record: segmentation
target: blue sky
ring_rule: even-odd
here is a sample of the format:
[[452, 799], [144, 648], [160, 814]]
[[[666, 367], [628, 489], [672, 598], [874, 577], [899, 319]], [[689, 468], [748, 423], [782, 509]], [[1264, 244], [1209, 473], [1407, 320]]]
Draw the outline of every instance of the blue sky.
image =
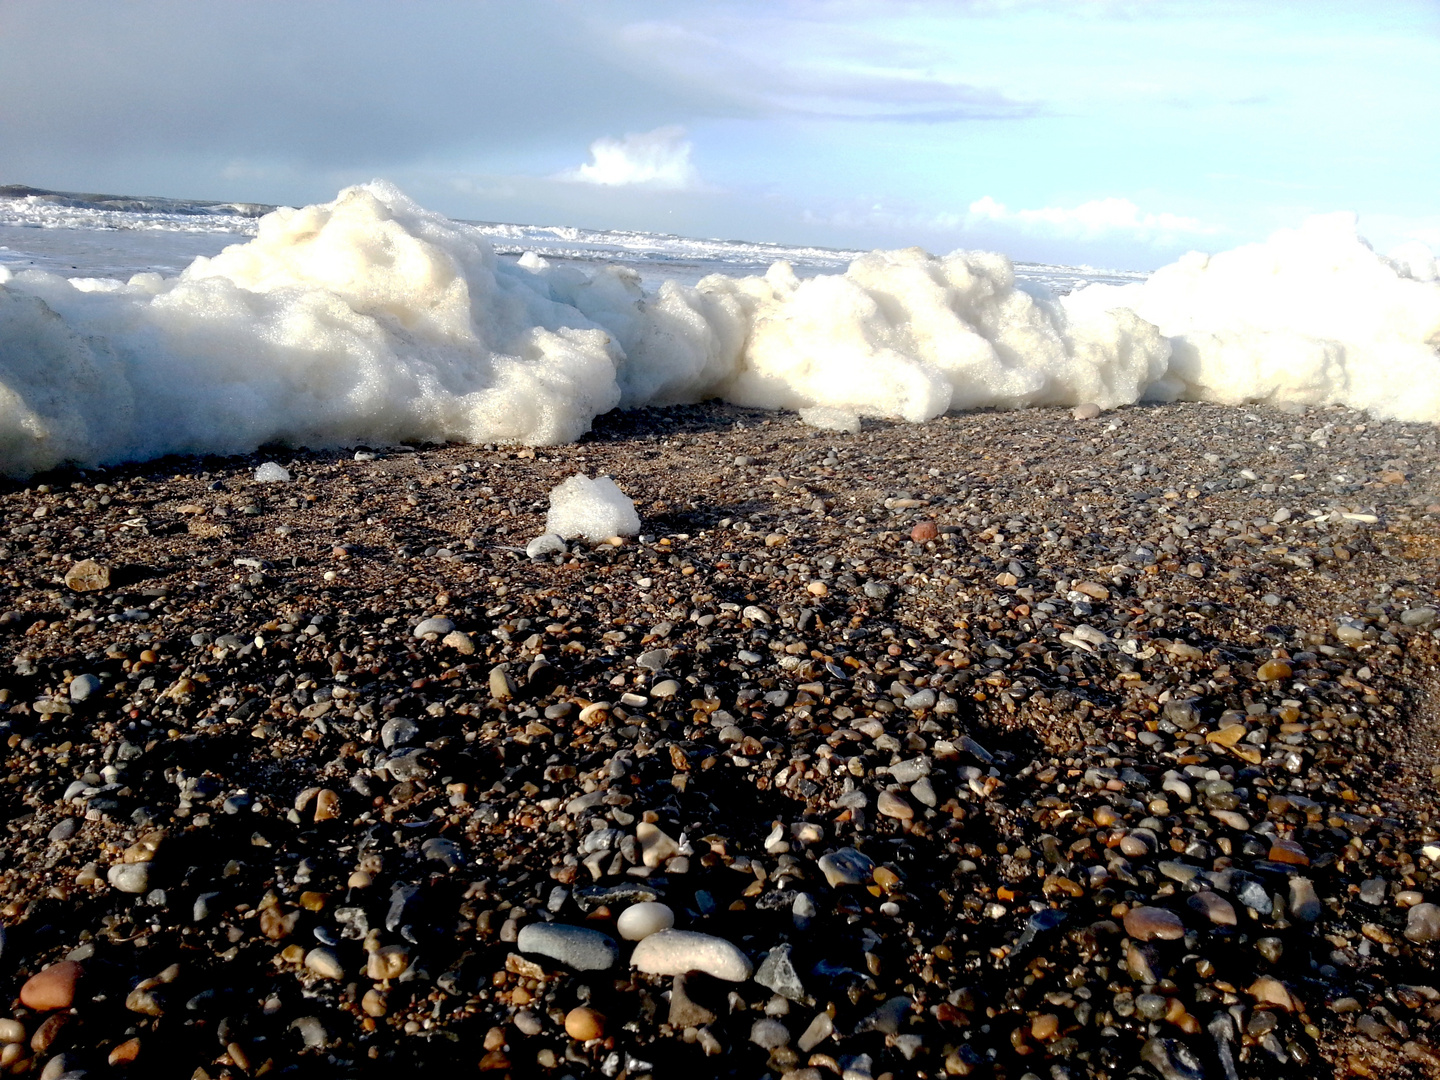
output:
[[431, 207], [465, 218], [671, 231], [683, 234], [863, 247], [994, 248], [1025, 259], [1151, 268], [1191, 248], [1225, 249], [1324, 211], [1357, 211], [1363, 232], [1381, 249], [1415, 238], [1440, 249], [1440, 4], [1433, 1], [1150, 0], [765, 0], [431, 2], [135, 0], [0, 0], [0, 181], [69, 189], [298, 203], [326, 199], [345, 184], [384, 175]]

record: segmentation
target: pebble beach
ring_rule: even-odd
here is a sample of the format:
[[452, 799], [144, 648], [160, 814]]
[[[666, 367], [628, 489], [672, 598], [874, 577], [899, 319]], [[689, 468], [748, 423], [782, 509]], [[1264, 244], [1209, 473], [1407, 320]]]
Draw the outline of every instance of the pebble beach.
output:
[[[1378, 421], [1351, 409], [1190, 404], [950, 414], [921, 426], [867, 420], [859, 432], [815, 430], [786, 415], [711, 404], [608, 412], [580, 442], [556, 447], [389, 446], [158, 461], [4, 482], [0, 536], [0, 1068], [14, 1075], [178, 1077], [468, 1075], [571, 1077], [984, 1078], [1440, 1077], [1440, 913], [1436, 654], [1440, 652], [1440, 446], [1433, 425]], [[548, 492], [574, 474], [609, 475], [639, 510], [641, 535], [526, 554], [545, 527]]]

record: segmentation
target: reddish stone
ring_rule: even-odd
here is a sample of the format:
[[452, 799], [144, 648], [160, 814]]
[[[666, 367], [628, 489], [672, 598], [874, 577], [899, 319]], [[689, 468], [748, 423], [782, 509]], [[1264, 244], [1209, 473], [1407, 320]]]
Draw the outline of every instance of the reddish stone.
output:
[[1269, 857], [1271, 861], [1300, 866], [1308, 866], [1310, 862], [1309, 856], [1301, 845], [1293, 840], [1283, 839], [1278, 839], [1273, 842], [1269, 852]]
[[938, 535], [938, 526], [932, 521], [922, 520], [913, 527], [911, 533], [911, 540], [920, 543], [936, 539]]
[[37, 1011], [47, 1011], [69, 1008], [74, 1001], [76, 985], [82, 973], [81, 965], [73, 961], [63, 961], [50, 966], [32, 977], [22, 986], [19, 997], [23, 1005]]

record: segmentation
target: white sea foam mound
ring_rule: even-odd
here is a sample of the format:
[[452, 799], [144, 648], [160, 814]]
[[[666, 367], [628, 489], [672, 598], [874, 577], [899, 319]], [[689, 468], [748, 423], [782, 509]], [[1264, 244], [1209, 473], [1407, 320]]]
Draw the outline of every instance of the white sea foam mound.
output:
[[1248, 245], [1209, 257], [1195, 252], [1156, 272], [1144, 283], [1128, 286], [1091, 286], [1066, 298], [1072, 312], [1125, 306], [1169, 336], [1173, 351], [1167, 376], [1151, 385], [1148, 396], [1224, 402], [1292, 401], [1310, 405], [1342, 404], [1368, 410], [1381, 417], [1418, 421], [1440, 421], [1440, 282], [1435, 281], [1434, 258], [1412, 246], [1384, 259], [1358, 236], [1353, 215], [1341, 214], [1312, 218], [1299, 229], [1278, 232], [1264, 243]]
[[290, 472], [278, 463], [267, 461], [258, 467], [255, 472], [255, 479], [260, 482], [289, 482], [292, 478]]
[[550, 505], [546, 521], [546, 531], [562, 538], [585, 537], [596, 542], [617, 536], [634, 536], [640, 532], [640, 520], [634, 504], [607, 475], [592, 479], [578, 473], [564, 481], [550, 492]]
[[544, 444], [576, 440], [609, 408], [724, 399], [745, 405], [799, 410], [806, 421], [840, 430], [875, 415], [921, 422], [953, 409], [1094, 403], [1104, 410], [1146, 398], [1341, 403], [1402, 419], [1440, 420], [1440, 272], [1429, 250], [1414, 244], [1381, 258], [1356, 236], [1353, 219], [1332, 216], [1221, 255], [1190, 255], [1135, 286], [1092, 286], [1057, 300], [1018, 288], [1009, 259], [975, 251], [934, 257], [917, 249], [867, 254], [841, 272], [802, 280], [782, 261], [761, 277], [708, 276], [693, 287], [669, 281], [647, 295], [633, 269], [602, 265], [590, 272], [528, 254], [516, 264], [500, 262], [481, 231], [425, 211], [387, 183], [343, 190], [333, 204], [275, 211], [259, 221], [256, 236], [169, 279], [147, 272], [125, 282], [0, 269], [0, 472], [23, 475], [67, 462], [90, 465], [182, 453], [240, 453], [268, 443], [318, 447], [420, 440]]
[[476, 231], [420, 209], [387, 184], [346, 189], [333, 204], [276, 212], [262, 219], [256, 239], [195, 263], [175, 279], [141, 273], [127, 283], [66, 280], [43, 272], [24, 271], [0, 285], [0, 469], [18, 475], [67, 461], [89, 464], [191, 452], [241, 452], [271, 441], [315, 446], [411, 439], [553, 443], [578, 439], [595, 416], [620, 402], [615, 370], [621, 356], [606, 332], [498, 264], [488, 243]]

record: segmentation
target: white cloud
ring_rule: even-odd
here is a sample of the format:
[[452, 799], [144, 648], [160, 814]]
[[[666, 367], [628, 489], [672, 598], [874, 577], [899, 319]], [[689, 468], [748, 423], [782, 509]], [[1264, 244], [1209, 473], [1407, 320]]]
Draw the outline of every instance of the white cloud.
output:
[[1108, 198], [1088, 201], [1072, 208], [1052, 207], [1013, 210], [987, 195], [970, 204], [967, 222], [971, 224], [990, 222], [1020, 226], [1024, 230], [1081, 239], [1091, 239], [1117, 233], [1156, 242], [1171, 241], [1180, 236], [1211, 235], [1221, 231], [1196, 219], [1168, 213], [1147, 213], [1126, 198]]
[[701, 186], [698, 172], [691, 160], [692, 143], [685, 139], [685, 130], [678, 126], [664, 126], [649, 132], [626, 134], [622, 140], [603, 136], [590, 144], [591, 161], [560, 175], [559, 179], [609, 186], [628, 186], [639, 185], [668, 190], [694, 190]]

